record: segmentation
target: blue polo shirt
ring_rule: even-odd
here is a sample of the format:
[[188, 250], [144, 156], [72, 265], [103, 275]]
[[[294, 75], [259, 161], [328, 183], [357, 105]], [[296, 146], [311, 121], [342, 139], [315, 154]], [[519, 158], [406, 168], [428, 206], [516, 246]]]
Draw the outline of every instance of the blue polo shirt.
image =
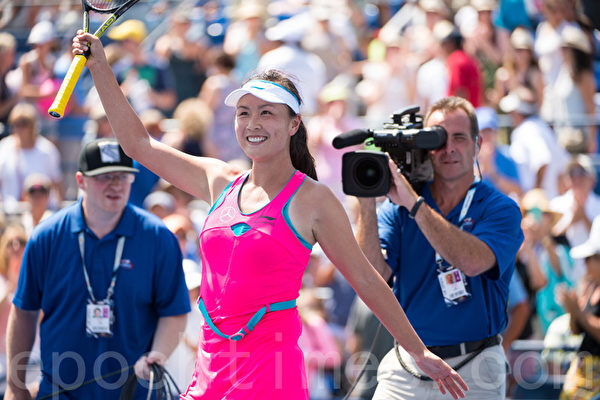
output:
[[[387, 261], [395, 276], [394, 292], [415, 330], [427, 346], [449, 345], [467, 341], [479, 340], [501, 332], [506, 325], [509, 282], [514, 270], [516, 254], [523, 240], [523, 234], [520, 226], [521, 214], [516, 202], [484, 183], [475, 183], [476, 189], [473, 200], [463, 221], [463, 230], [472, 234], [487, 244], [496, 256], [497, 265], [484, 273], [467, 279], [472, 296], [457, 305], [449, 307], [444, 302], [436, 270], [435, 251], [420, 230], [414, 220], [409, 218], [407, 209], [396, 205], [387, 200], [380, 208], [378, 214], [378, 225], [381, 244], [387, 255]], [[440, 213], [432, 197], [428, 183], [421, 193], [429, 207]], [[462, 201], [446, 216], [447, 220], [457, 226], [462, 205]]]
[[[39, 396], [55, 392], [60, 387], [68, 387], [106, 374], [134, 364], [140, 356], [149, 351], [159, 318], [184, 314], [190, 311], [190, 303], [182, 268], [182, 256], [176, 238], [156, 216], [127, 204], [120, 222], [113, 231], [100, 240], [88, 229], [83, 218], [81, 201], [55, 214], [36, 228], [26, 246], [17, 290], [13, 300], [14, 305], [25, 310], [43, 310], [43, 317], [40, 327], [42, 374]], [[85, 232], [85, 261], [95, 299], [105, 299], [110, 281], [118, 236], [126, 237], [115, 288], [113, 338], [91, 338], [86, 335], [86, 306], [89, 297], [84, 278], [77, 234]], [[103, 380], [103, 387], [95, 383], [81, 387], [63, 398], [98, 399], [118, 399], [128, 371]]]

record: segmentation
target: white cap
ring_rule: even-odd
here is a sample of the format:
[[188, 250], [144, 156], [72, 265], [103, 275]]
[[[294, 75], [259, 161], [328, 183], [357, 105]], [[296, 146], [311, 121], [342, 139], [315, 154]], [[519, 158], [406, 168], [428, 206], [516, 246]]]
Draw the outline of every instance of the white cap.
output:
[[306, 24], [303, 18], [297, 17], [291, 17], [276, 24], [265, 31], [265, 37], [271, 41], [280, 41], [290, 43], [297, 43], [301, 42], [307, 31]]
[[519, 87], [509, 92], [509, 94], [502, 98], [499, 103], [499, 107], [504, 113], [516, 112], [525, 115], [533, 115], [537, 113], [537, 107], [535, 103], [533, 95], [530, 90], [523, 87]]
[[33, 45], [46, 43], [56, 38], [55, 30], [53, 24], [49, 21], [45, 20], [37, 23], [32, 29], [28, 38], [27, 43]]
[[247, 94], [251, 94], [256, 97], [268, 102], [274, 103], [287, 104], [297, 115], [300, 111], [300, 103], [296, 96], [286, 88], [274, 82], [263, 80], [250, 80], [242, 86], [242, 88], [232, 91], [225, 99], [224, 103], [229, 106], [236, 107], [240, 98]]
[[576, 259], [580, 259], [592, 256], [596, 254], [600, 254], [600, 216], [596, 216], [593, 221], [589, 236], [586, 242], [574, 247], [570, 251], [570, 255]]
[[566, 25], [563, 29], [561, 33], [561, 46], [573, 48], [581, 51], [587, 54], [592, 54], [592, 48], [589, 40], [585, 33], [579, 28], [575, 26], [571, 25]]

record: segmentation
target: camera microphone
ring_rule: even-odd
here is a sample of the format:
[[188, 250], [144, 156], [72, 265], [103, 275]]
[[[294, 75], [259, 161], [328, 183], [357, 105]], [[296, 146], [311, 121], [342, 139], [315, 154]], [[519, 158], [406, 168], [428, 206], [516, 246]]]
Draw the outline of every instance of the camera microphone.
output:
[[362, 144], [366, 140], [373, 135], [367, 130], [355, 129], [340, 134], [335, 137], [332, 142], [334, 148], [339, 149], [354, 145]]

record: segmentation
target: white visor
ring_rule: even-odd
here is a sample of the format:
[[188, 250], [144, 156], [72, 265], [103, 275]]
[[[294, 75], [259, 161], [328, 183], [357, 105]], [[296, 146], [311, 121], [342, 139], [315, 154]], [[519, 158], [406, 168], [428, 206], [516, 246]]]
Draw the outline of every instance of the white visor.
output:
[[296, 96], [287, 89], [280, 85], [271, 81], [259, 80], [251, 80], [246, 83], [240, 88], [233, 91], [226, 97], [224, 103], [229, 106], [236, 107], [240, 98], [247, 94], [251, 94], [267, 102], [285, 104], [291, 108], [297, 115], [300, 111], [300, 105]]

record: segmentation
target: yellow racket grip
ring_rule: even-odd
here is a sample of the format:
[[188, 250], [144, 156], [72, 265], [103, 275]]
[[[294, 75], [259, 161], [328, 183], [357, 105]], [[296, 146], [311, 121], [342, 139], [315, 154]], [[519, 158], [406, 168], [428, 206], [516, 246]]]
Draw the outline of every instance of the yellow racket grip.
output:
[[66, 106], [70, 98], [81, 73], [86, 63], [87, 59], [85, 56], [80, 55], [76, 55], [73, 60], [69, 69], [55, 97], [54, 101], [48, 110], [49, 115], [55, 118], [63, 118]]

